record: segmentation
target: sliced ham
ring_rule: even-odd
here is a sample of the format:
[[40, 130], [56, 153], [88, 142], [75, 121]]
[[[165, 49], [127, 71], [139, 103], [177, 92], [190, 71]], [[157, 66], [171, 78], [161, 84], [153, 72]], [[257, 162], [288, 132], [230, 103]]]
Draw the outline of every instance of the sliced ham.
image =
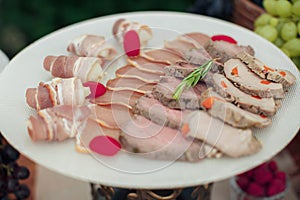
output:
[[161, 74], [159, 73], [148, 72], [140, 70], [138, 68], [131, 65], [127, 65], [120, 68], [116, 71], [116, 75], [117, 77], [132, 78], [136, 78], [148, 83], [156, 83], [159, 81]]
[[245, 52], [241, 52], [236, 55], [237, 59], [238, 58], [244, 63], [256, 74], [262, 78], [265, 79], [278, 83], [282, 83], [283, 87], [288, 87], [294, 84], [296, 79], [296, 77], [289, 71], [288, 70], [274, 69], [268, 66], [258, 59]]
[[117, 104], [105, 105], [100, 105], [91, 104], [89, 107], [92, 113], [90, 118], [96, 121], [103, 126], [112, 129], [119, 129], [120, 126], [125, 122], [131, 119], [132, 118], [132, 114], [131, 110], [127, 107], [122, 105]]
[[155, 49], [153, 50], [149, 50], [141, 52], [141, 56], [148, 59], [148, 60], [156, 62], [160, 62], [164, 63], [168, 65], [173, 64], [178, 61], [183, 60], [183, 57], [177, 54], [170, 50], [166, 49]]
[[146, 46], [149, 40], [152, 39], [153, 36], [152, 31], [150, 27], [144, 24], [139, 23], [139, 22], [127, 20], [122, 18], [123, 19], [119, 19], [114, 23], [112, 31], [113, 34], [118, 41], [122, 43], [123, 42], [123, 38], [125, 33], [130, 30], [134, 30], [138, 33], [140, 40], [142, 46]]
[[37, 116], [30, 116], [28, 123], [27, 129], [30, 136], [33, 141], [62, 141], [69, 138], [74, 138], [78, 133], [81, 130], [85, 127], [87, 119], [90, 114], [90, 109], [86, 106], [80, 106], [64, 105], [57, 106], [50, 108], [44, 109], [37, 112]]
[[33, 108], [38, 110], [59, 105], [81, 105], [85, 104], [86, 100], [85, 98], [90, 92], [89, 88], [84, 87], [80, 79], [74, 77], [72, 78], [68, 78], [64, 79], [60, 78], [55, 78], [48, 82], [41, 82], [37, 88], [28, 88], [26, 91], [26, 100], [28, 105]]
[[258, 97], [267, 98], [272, 97], [278, 99], [280, 99], [284, 97], [284, 92], [283, 87], [281, 84], [272, 82], [261, 78], [255, 74], [243, 63], [238, 59], [229, 59], [224, 65], [224, 70], [226, 77], [230, 80], [238, 87], [243, 91], [251, 95], [260, 96]]
[[209, 36], [206, 34], [198, 32], [191, 32], [189, 33], [183, 34], [184, 37], [189, 39], [197, 43], [198, 43], [198, 45], [205, 47], [211, 40], [210, 36]]
[[128, 58], [128, 63], [129, 63], [137, 68], [142, 71], [159, 74], [164, 75], [164, 69], [167, 64], [159, 62], [154, 62], [140, 56], [138, 57], [134, 57]]
[[177, 86], [180, 84], [181, 80], [177, 78], [168, 76], [163, 76], [160, 81], [154, 88], [152, 92], [152, 95], [164, 105], [170, 108], [181, 109], [199, 109], [200, 107], [200, 98], [201, 92], [205, 91], [207, 88], [206, 84], [202, 82], [199, 82], [195, 87], [187, 89], [184, 90], [181, 95], [179, 99], [177, 100], [173, 98], [173, 95]]
[[197, 47], [197, 43], [192, 40], [189, 39], [182, 36], [180, 36], [173, 40], [167, 41], [164, 42], [164, 48], [165, 48], [173, 52], [181, 57], [184, 57], [185, 53], [186, 52], [192, 49], [195, 49], [201, 47], [200, 45], [198, 46]]
[[195, 162], [199, 161], [205, 157], [204, 149], [201, 142], [197, 140], [192, 139], [183, 137], [179, 131], [168, 127], [164, 127], [156, 124], [141, 116], [136, 116], [136, 117], [124, 124], [121, 128], [122, 132], [121, 133], [120, 140], [123, 148], [128, 151], [144, 157], [155, 159], [166, 160], [178, 160], [182, 161]]
[[213, 77], [213, 85], [215, 90], [228, 101], [231, 102], [248, 111], [256, 114], [268, 116], [272, 116], [276, 113], [277, 109], [277, 107], [273, 98], [261, 98], [257, 96], [250, 95], [242, 91], [233, 85], [224, 75], [218, 74], [214, 74]]
[[211, 57], [216, 58], [218, 58], [218, 61], [222, 63], [224, 63], [230, 59], [235, 57], [237, 53], [244, 51], [250, 54], [250, 55], [254, 55], [254, 51], [252, 47], [250, 46], [241, 46], [227, 42], [223, 41], [211, 41], [206, 47], [207, 52], [209, 53]]
[[253, 135], [251, 129], [238, 129], [226, 124], [220, 120], [212, 117], [207, 113], [203, 111], [194, 111], [187, 115], [184, 119], [181, 131], [187, 137], [197, 138], [214, 147], [221, 151], [223, 153], [231, 157], [238, 157], [250, 155], [257, 153], [262, 147], [261, 142], [256, 139]]
[[201, 107], [205, 110], [212, 116], [217, 118], [234, 127], [241, 128], [249, 128], [253, 127], [262, 128], [267, 126], [271, 124], [271, 120], [264, 116], [257, 115], [244, 110], [228, 102], [223, 98], [212, 90], [212, 88], [209, 88], [208, 90], [202, 93], [201, 98]]
[[111, 60], [116, 56], [117, 52], [114, 47], [107, 43], [107, 42], [103, 36], [93, 35], [89, 34], [85, 34], [72, 39], [67, 48], [68, 51], [78, 56], [91, 57], [98, 57], [105, 60]]
[[110, 80], [107, 82], [106, 87], [111, 90], [115, 91], [128, 90], [137, 92], [145, 94], [146, 93], [150, 93], [155, 85], [154, 83], [147, 83], [141, 80], [134, 78], [122, 78], [118, 77]]
[[101, 65], [102, 65], [102, 60], [98, 58], [94, 57], [88, 57], [68, 56], [46, 56], [43, 64], [45, 69], [50, 72], [55, 77], [65, 78], [78, 77], [82, 82], [91, 81], [97, 81], [101, 78], [103, 73]]
[[132, 107], [141, 96], [143, 96], [143, 94], [129, 90], [123, 90], [119, 91], [107, 90], [105, 94], [99, 97], [92, 100], [92, 104], [93, 103], [100, 105], [101, 105], [120, 104], [126, 106], [131, 109]]

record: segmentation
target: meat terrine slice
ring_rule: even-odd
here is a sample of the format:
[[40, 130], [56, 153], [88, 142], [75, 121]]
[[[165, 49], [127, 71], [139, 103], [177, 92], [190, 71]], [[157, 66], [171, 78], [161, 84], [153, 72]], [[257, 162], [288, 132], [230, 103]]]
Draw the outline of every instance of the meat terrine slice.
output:
[[277, 107], [273, 98], [263, 98], [256, 96], [250, 95], [242, 91], [233, 85], [224, 75], [220, 74], [214, 74], [212, 78], [213, 86], [215, 90], [219, 94], [226, 100], [233, 103], [242, 108], [250, 112], [261, 115], [261, 114], [267, 116], [272, 116], [276, 113], [277, 109]]
[[251, 95], [253, 95], [258, 96], [264, 98], [268, 98], [272, 97], [276, 99], [280, 99], [284, 97], [284, 92], [282, 84], [272, 82], [268, 80], [262, 78], [258, 76], [249, 69], [241, 60], [237, 59], [231, 59], [224, 63], [224, 72], [227, 78], [233, 82], [235, 86], [239, 87], [241, 90]]
[[207, 85], [203, 82], [199, 82], [195, 87], [187, 89], [184, 90], [181, 95], [179, 99], [177, 100], [173, 98], [173, 95], [177, 86], [181, 83], [181, 79], [169, 76], [162, 76], [160, 82], [153, 88], [152, 95], [164, 105], [170, 108], [181, 109], [199, 109], [200, 107], [200, 98], [201, 92], [205, 91], [207, 89]]
[[199, 139], [204, 142], [211, 145], [219, 150], [223, 153], [231, 157], [239, 157], [254, 154], [258, 152], [262, 147], [261, 142], [254, 137], [250, 129], [238, 129], [226, 124], [220, 120], [212, 117], [204, 111], [198, 110], [200, 111], [194, 111], [187, 115], [184, 119], [181, 130], [183, 135]]
[[241, 128], [248, 128], [253, 127], [262, 128], [267, 126], [271, 124], [271, 120], [264, 116], [257, 115], [244, 110], [229, 102], [228, 102], [223, 98], [212, 90], [212, 88], [208, 88], [208, 90], [201, 94], [201, 107], [205, 110], [212, 116], [217, 118], [234, 127]]
[[281, 83], [284, 87], [288, 87], [294, 84], [296, 79], [296, 78], [290, 71], [286, 70], [278, 69], [274, 69], [268, 66], [258, 59], [254, 57], [246, 52], [243, 52], [245, 51], [239, 53], [235, 56], [238, 58], [244, 63], [255, 73], [262, 78], [265, 79], [276, 82], [277, 83]]
[[122, 148], [128, 151], [144, 157], [163, 160], [176, 160], [192, 162], [196, 162], [202, 160], [205, 156], [205, 154], [202, 142], [196, 139], [190, 138], [185, 138], [178, 130], [167, 127], [161, 126], [152, 122], [144, 117], [137, 115], [133, 119], [122, 125], [121, 130], [120, 138], [119, 138], [122, 145]]

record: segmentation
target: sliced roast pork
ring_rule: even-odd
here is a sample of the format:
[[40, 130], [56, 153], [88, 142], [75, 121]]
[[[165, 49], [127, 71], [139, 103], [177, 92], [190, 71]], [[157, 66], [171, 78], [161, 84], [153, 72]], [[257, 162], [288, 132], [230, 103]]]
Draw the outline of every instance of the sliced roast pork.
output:
[[182, 36], [180, 36], [173, 40], [167, 41], [164, 42], [164, 48], [168, 49], [181, 57], [184, 57], [185, 53], [186, 52], [192, 49], [198, 48], [202, 47], [192, 40]]
[[263, 62], [249, 54], [243, 51], [239, 53], [235, 56], [238, 58], [244, 63], [255, 73], [262, 78], [265, 79], [278, 83], [282, 83], [283, 87], [288, 87], [294, 84], [296, 79], [296, 78], [290, 71], [286, 70], [274, 69], [264, 64]]
[[163, 76], [165, 77], [161, 77], [161, 79], [159, 83], [155, 86], [152, 92], [152, 95], [164, 105], [170, 108], [181, 109], [199, 109], [200, 107], [200, 98], [201, 92], [205, 91], [207, 88], [206, 84], [202, 82], [199, 82], [195, 87], [187, 89], [184, 90], [181, 95], [179, 99], [177, 100], [173, 98], [173, 95], [177, 86], [180, 84], [181, 80], [177, 78], [168, 76]]
[[62, 141], [69, 138], [73, 138], [85, 127], [87, 119], [91, 112], [87, 106], [62, 105], [61, 105], [41, 110], [37, 112], [37, 116], [30, 116], [28, 123], [27, 129], [30, 136], [33, 141]]
[[176, 54], [170, 50], [166, 49], [155, 49], [153, 50], [149, 50], [141, 52], [141, 56], [148, 59], [149, 60], [155, 62], [160, 62], [164, 63], [168, 65], [173, 64], [178, 61], [181, 60], [183, 60], [183, 57], [179, 55]]
[[160, 125], [165, 126], [169, 126], [167, 127], [178, 129], [182, 120], [183, 116], [183, 112], [181, 110], [171, 109], [170, 108], [163, 105], [156, 99], [150, 95], [144, 95], [136, 101], [136, 103], [133, 108], [133, 113], [141, 115], [154, 122]]
[[238, 107], [233, 104], [228, 102], [222, 97], [213, 91], [212, 92], [212, 88], [209, 88], [208, 90], [202, 93], [201, 98], [201, 105], [203, 109], [207, 111], [210, 115], [217, 118], [234, 127], [241, 128], [247, 128], [254, 127], [261, 128], [270, 125], [271, 122], [272, 121], [264, 116], [257, 115], [244, 110]]
[[184, 121], [181, 128], [182, 134], [188, 137], [196, 138], [216, 148], [225, 154], [231, 157], [239, 157], [254, 154], [258, 152], [262, 147], [261, 142], [254, 137], [250, 129], [238, 129], [226, 124], [220, 120], [212, 117], [207, 113], [203, 111], [199, 110], [200, 111], [192, 111], [189, 115], [185, 116]]
[[122, 78], [118, 77], [118, 78], [111, 79], [107, 82], [106, 87], [111, 90], [115, 91], [128, 90], [138, 92], [143, 94], [151, 92], [153, 88], [155, 85], [155, 83], [147, 83], [139, 79], [133, 78]]
[[135, 67], [142, 71], [159, 74], [163, 75], [164, 73], [164, 68], [169, 64], [158, 62], [154, 62], [140, 56], [138, 57], [132, 57], [127, 59], [128, 63], [129, 63]]
[[115, 72], [117, 77], [134, 78], [136, 78], [148, 83], [157, 83], [160, 79], [161, 74], [159, 73], [148, 72], [140, 70], [136, 67], [129, 65], [127, 65], [120, 68]]
[[119, 91], [107, 90], [104, 95], [101, 96], [91, 100], [91, 102], [99, 105], [103, 105], [118, 104], [123, 105], [131, 109], [135, 104], [138, 99], [144, 94], [136, 92], [129, 90], [121, 90]]
[[267, 98], [272, 97], [278, 99], [280, 99], [284, 97], [284, 92], [282, 84], [272, 82], [261, 78], [255, 74], [243, 63], [238, 59], [229, 59], [224, 65], [224, 70], [226, 77], [230, 80], [238, 87], [243, 91], [251, 95], [260, 96], [258, 97]]
[[188, 138], [183, 137], [180, 131], [166, 127], [158, 125], [145, 118], [141, 116], [137, 115], [136, 117], [126, 123], [122, 125], [121, 130], [120, 141], [124, 150], [135, 153], [144, 157], [163, 160], [178, 160], [182, 161], [195, 162], [199, 161], [205, 157], [205, 153], [202, 144], [199, 140]]
[[91, 111], [90, 119], [92, 119], [96, 121], [103, 126], [112, 129], [119, 129], [120, 126], [125, 122], [131, 119], [133, 115], [131, 110], [127, 107], [122, 105], [117, 104], [105, 105], [100, 105], [91, 104], [89, 107]]
[[250, 112], [261, 115], [268, 116], [272, 116], [276, 113], [277, 109], [277, 107], [273, 98], [263, 98], [256, 96], [250, 95], [242, 91], [233, 85], [224, 75], [220, 74], [214, 74], [212, 79], [214, 88], [217, 92], [219, 94], [223, 97], [228, 101], [233, 103], [242, 108]]
[[240, 52], [244, 51], [250, 54], [250, 55], [254, 55], [254, 51], [252, 47], [250, 46], [241, 46], [227, 42], [223, 41], [212, 41], [207, 45], [206, 49], [209, 54], [214, 58], [218, 58], [219, 60], [218, 59], [219, 62], [224, 63], [228, 60], [235, 57], [236, 54]]
[[203, 33], [197, 32], [192, 32], [184, 34], [183, 33], [183, 37], [187, 38], [193, 41], [194, 42], [195, 42], [199, 45], [205, 47], [211, 40], [210, 36], [207, 35]]

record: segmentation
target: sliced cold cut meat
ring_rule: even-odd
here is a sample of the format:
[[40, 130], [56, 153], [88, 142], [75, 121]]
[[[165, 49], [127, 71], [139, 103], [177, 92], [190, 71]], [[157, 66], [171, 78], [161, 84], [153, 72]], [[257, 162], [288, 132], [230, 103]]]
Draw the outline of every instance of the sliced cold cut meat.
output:
[[137, 68], [142, 71], [159, 74], [163, 75], [164, 73], [164, 69], [168, 64], [158, 62], [154, 62], [140, 56], [138, 57], [132, 57], [127, 59], [128, 63], [129, 63]]
[[173, 64], [178, 61], [183, 60], [183, 57], [179, 55], [178, 55], [170, 50], [166, 49], [156, 49], [152, 50], [148, 50], [141, 52], [141, 56], [148, 59], [148, 60], [156, 62], [161, 62], [166, 64], [167, 65]]

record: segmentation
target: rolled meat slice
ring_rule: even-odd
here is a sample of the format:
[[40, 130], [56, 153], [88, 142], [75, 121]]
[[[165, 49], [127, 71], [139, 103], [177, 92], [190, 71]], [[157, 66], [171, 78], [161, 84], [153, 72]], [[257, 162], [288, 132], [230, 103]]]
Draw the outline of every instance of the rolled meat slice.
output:
[[104, 37], [102, 36], [88, 34], [84, 34], [77, 37], [72, 40], [69, 44], [67, 48], [68, 51], [78, 56], [91, 57], [97, 57], [106, 60], [111, 60], [116, 56], [117, 52], [115, 48], [112, 45], [108, 44]]
[[37, 116], [30, 116], [27, 127], [29, 135], [33, 141], [61, 141], [65, 140], [69, 138], [73, 138], [85, 127], [87, 119], [90, 114], [90, 109], [86, 106], [61, 105], [50, 108], [44, 109], [37, 112]]
[[82, 82], [91, 81], [99, 81], [103, 74], [102, 67], [102, 61], [100, 58], [92, 57], [88, 57], [68, 56], [46, 56], [43, 64], [45, 69], [50, 72], [55, 77], [65, 78], [78, 77]]
[[284, 87], [288, 87], [294, 84], [296, 79], [296, 77], [289, 71], [288, 70], [274, 69], [268, 66], [258, 59], [254, 57], [246, 52], [245, 53], [244, 51], [239, 53], [235, 56], [238, 58], [244, 63], [256, 74], [262, 78], [265, 79], [276, 82], [277, 83], [281, 83]]
[[207, 113], [203, 111], [193, 111], [184, 118], [182, 125], [181, 131], [183, 135], [199, 139], [219, 150], [223, 153], [231, 157], [239, 157], [254, 154], [261, 150], [262, 146], [261, 142], [254, 137], [250, 129], [238, 129], [226, 124], [220, 120], [212, 117]]
[[86, 100], [86, 96], [90, 93], [90, 89], [83, 86], [81, 80], [75, 77], [71, 78], [64, 79], [60, 78], [55, 78], [50, 81], [46, 82], [40, 82], [38, 88], [28, 88], [26, 91], [26, 101], [29, 106], [37, 110], [39, 110], [59, 105], [81, 105], [85, 104]]
[[123, 42], [123, 38], [125, 33], [130, 30], [134, 30], [138, 33], [140, 40], [140, 42], [142, 46], [146, 46], [149, 40], [153, 37], [151, 28], [148, 26], [135, 21], [132, 21], [121, 18], [116, 21], [113, 26], [112, 32], [115, 37], [118, 41], [122, 43]]

